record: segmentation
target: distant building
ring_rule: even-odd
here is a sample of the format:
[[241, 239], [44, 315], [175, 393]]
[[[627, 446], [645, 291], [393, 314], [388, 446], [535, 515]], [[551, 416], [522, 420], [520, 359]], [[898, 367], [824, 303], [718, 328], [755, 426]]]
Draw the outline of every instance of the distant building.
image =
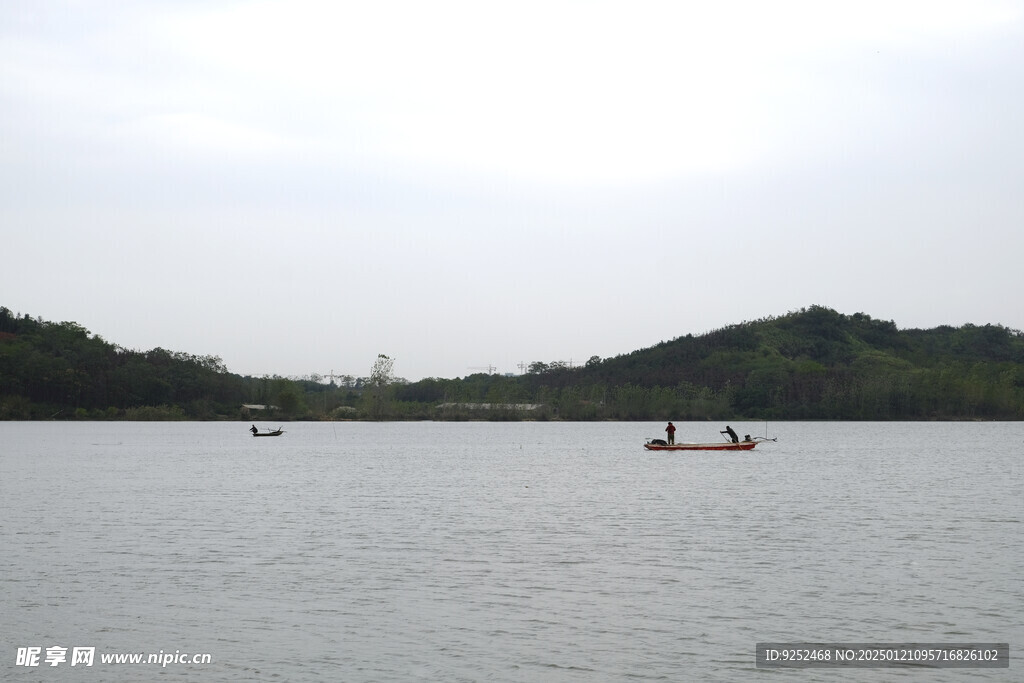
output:
[[257, 411], [272, 410], [270, 411], [279, 410], [279, 407], [271, 405], [257, 404], [243, 404], [242, 406], [243, 412]]
[[443, 403], [436, 406], [439, 409], [454, 409], [477, 410], [494, 410], [517, 411], [527, 412], [539, 409], [544, 404], [523, 404], [481, 403]]

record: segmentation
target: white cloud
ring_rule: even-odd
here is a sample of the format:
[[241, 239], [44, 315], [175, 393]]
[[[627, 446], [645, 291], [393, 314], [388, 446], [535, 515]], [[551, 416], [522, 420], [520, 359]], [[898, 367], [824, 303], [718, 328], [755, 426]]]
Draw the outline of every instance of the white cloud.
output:
[[197, 73], [229, 84], [244, 105], [271, 112], [234, 114], [279, 129], [278, 135], [297, 135], [302, 125], [327, 148], [353, 149], [416, 169], [439, 166], [452, 172], [481, 171], [560, 181], [646, 181], [679, 173], [720, 172], [749, 165], [774, 149], [771, 137], [815, 120], [781, 121], [775, 111], [803, 101], [833, 94], [810, 63], [869, 51], [923, 49], [937, 41], [957, 41], [1019, 18], [1019, 9], [1006, 3], [946, 2], [827, 3], [527, 2], [499, 6], [470, 2], [416, 2], [348, 3], [293, 2], [235, 5], [179, 15], [161, 23], [168, 49], [179, 45]]
[[289, 141], [268, 130], [253, 127], [192, 112], [183, 112], [144, 116], [132, 122], [122, 133], [136, 136], [147, 144], [157, 147], [164, 147], [170, 151], [180, 153], [200, 152], [204, 155], [229, 154], [235, 157], [262, 157], [289, 149]]
[[[1020, 19], [1020, 7], [1002, 2], [719, 2], [523, 2], [498, 5], [455, 0], [440, 2], [298, 2], [286, 2], [134, 6], [91, 17], [76, 40], [56, 46], [47, 40], [45, 19], [5, 48], [5, 81], [21, 95], [79, 115], [82, 135], [92, 119], [123, 126], [139, 145], [149, 141], [199, 154], [294, 152], [326, 158], [358, 156], [367, 164], [454, 173], [481, 172], [557, 182], [644, 182], [680, 174], [727, 171], [752, 166], [794, 141], [793, 130], [820, 126], [819, 101], [831, 110], [858, 82], [832, 83], [815, 66], [848, 59], [868, 60], [884, 50], [934, 49], [936, 42], [960, 41]], [[871, 113], [885, 107], [881, 83], [862, 83], [856, 106]]]

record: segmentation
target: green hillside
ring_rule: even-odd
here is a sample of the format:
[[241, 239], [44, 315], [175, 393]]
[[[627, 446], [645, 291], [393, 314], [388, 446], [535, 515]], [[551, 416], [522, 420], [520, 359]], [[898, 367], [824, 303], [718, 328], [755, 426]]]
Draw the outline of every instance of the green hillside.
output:
[[244, 377], [229, 372], [219, 358], [163, 350], [131, 351], [107, 342], [76, 323], [52, 323], [0, 308], [0, 419], [250, 419], [249, 404], [267, 405], [257, 416], [285, 419], [536, 419], [592, 420], [809, 419], [851, 420], [1024, 419], [1024, 333], [996, 325], [905, 329], [863, 314], [844, 315], [825, 307], [815, 306], [785, 315], [737, 324], [699, 336], [689, 335], [608, 359], [592, 358], [580, 368], [557, 362], [535, 362], [520, 376], [479, 374], [453, 379], [432, 378], [410, 383], [388, 377], [347, 378], [340, 384], [324, 384], [320, 378]]
[[[738, 417], [784, 419], [836, 419], [847, 420], [1024, 418], [1024, 334], [996, 325], [899, 330], [893, 322], [876, 320], [865, 314], [844, 315], [825, 307], [815, 306], [783, 316], [738, 324], [696, 337], [690, 335], [600, 362], [592, 362], [577, 372], [559, 372], [559, 386], [631, 388], [645, 404], [638, 412], [689, 419]], [[621, 401], [615, 401], [619, 411], [628, 407]]]

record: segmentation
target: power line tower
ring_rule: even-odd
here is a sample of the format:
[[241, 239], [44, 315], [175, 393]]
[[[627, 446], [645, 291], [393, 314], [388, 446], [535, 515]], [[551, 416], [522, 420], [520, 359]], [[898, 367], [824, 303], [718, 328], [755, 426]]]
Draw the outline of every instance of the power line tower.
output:
[[333, 387], [337, 390], [337, 387], [334, 382], [336, 377], [340, 378], [343, 375], [335, 375], [332, 369], [328, 375], [322, 375], [322, 377], [330, 377], [330, 384], [325, 386], [323, 394], [323, 409], [325, 416], [327, 411], [327, 395], [329, 386]]
[[486, 370], [488, 374], [492, 374], [497, 368], [491, 364], [487, 366], [471, 366], [466, 369], [475, 370]]

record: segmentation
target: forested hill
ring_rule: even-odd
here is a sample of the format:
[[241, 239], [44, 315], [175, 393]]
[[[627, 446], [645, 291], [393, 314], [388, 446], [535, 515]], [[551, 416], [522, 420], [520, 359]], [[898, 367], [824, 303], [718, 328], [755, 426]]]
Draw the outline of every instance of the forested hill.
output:
[[[819, 305], [785, 315], [737, 324], [699, 336], [690, 335], [609, 359], [594, 357], [578, 368], [562, 362], [533, 362], [525, 375], [478, 374], [456, 379], [429, 378], [412, 384], [389, 377], [348, 378], [341, 384], [325, 384], [321, 378], [243, 377], [230, 373], [219, 358], [163, 350], [133, 351], [108, 343], [76, 323], [50, 323], [0, 307], [0, 419], [307, 419], [504, 419], [627, 420], [826, 419], [841, 420], [1024, 419], [1024, 334], [998, 325], [904, 329], [861, 313], [845, 315]], [[248, 405], [266, 405], [253, 417]]]
[[[640, 413], [674, 414], [680, 419], [735, 417], [786, 419], [917, 419], [1024, 418], [1024, 333], [996, 325], [899, 330], [894, 322], [877, 320], [865, 314], [844, 315], [826, 307], [815, 306], [782, 316], [734, 325], [699, 336], [689, 335], [607, 360], [591, 359], [582, 369], [550, 369], [544, 379], [551, 387], [575, 387], [587, 394], [587, 387], [616, 388], [612, 395], [633, 391], [641, 401]], [[626, 403], [616, 398], [613, 402], [624, 408]], [[632, 410], [616, 416], [629, 417]]]
[[156, 348], [146, 352], [129, 350], [109, 343], [74, 322], [53, 323], [25, 315], [16, 317], [8, 308], [0, 307], [0, 419], [207, 419], [231, 412], [237, 415], [239, 405], [246, 395], [242, 378], [228, 373], [220, 358], [213, 356], [197, 356]]

